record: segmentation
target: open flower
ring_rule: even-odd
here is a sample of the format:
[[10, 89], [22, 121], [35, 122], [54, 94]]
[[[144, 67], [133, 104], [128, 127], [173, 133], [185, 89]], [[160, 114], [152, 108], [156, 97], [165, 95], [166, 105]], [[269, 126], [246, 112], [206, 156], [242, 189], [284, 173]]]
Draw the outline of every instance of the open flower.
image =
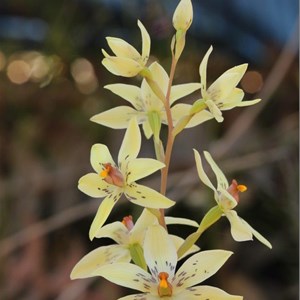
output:
[[214, 186], [209, 179], [204, 171], [201, 158], [199, 153], [195, 150], [194, 151], [195, 157], [198, 174], [201, 181], [210, 188], [214, 191], [214, 197], [219, 207], [222, 211], [229, 221], [231, 225], [231, 233], [234, 240], [239, 241], [243, 241], [252, 240], [254, 235], [261, 243], [272, 249], [272, 246], [268, 240], [267, 240], [259, 233], [254, 229], [244, 220], [238, 216], [237, 212], [233, 210], [237, 205], [239, 201], [239, 193], [247, 190], [247, 187], [244, 185], [238, 184], [236, 180], [232, 180], [230, 187], [225, 176], [208, 152], [204, 151], [204, 155], [207, 161], [211, 167], [216, 176], [217, 180], [217, 187]]
[[[144, 78], [140, 88], [132, 85], [122, 84], [113, 84], [105, 86], [105, 87], [126, 100], [134, 107], [120, 106], [101, 113], [96, 115], [91, 118], [92, 121], [102, 125], [117, 129], [122, 128], [127, 128], [129, 121], [134, 117], [136, 117], [139, 124], [142, 124], [145, 135], [148, 139], [152, 136], [153, 132], [158, 135], [161, 123], [167, 124], [167, 118], [163, 103], [153, 92]], [[172, 105], [179, 99], [192, 93], [200, 88], [200, 83], [188, 83], [171, 86], [170, 105]], [[161, 65], [155, 62], [149, 68], [162, 92], [166, 95], [169, 82], [169, 78], [168, 75]], [[182, 116], [188, 115], [192, 105], [182, 103], [173, 106], [171, 109], [172, 117], [175, 125]], [[214, 117], [207, 111], [202, 111], [194, 116], [187, 127], [192, 127]]]
[[[145, 208], [140, 216], [134, 224], [131, 216], [124, 217], [122, 222], [117, 221], [104, 226], [97, 231], [96, 236], [98, 238], [104, 237], [113, 239], [117, 244], [99, 247], [86, 255], [76, 264], [71, 273], [71, 279], [84, 278], [95, 276], [94, 273], [96, 270], [104, 265], [119, 262], [130, 262], [131, 260], [144, 263], [144, 260], [142, 247], [146, 231], [148, 226], [158, 224], [158, 219]], [[182, 218], [166, 217], [165, 220], [167, 225], [172, 224], [177, 224], [187, 225], [195, 227], [199, 226], [196, 222], [188, 219]], [[182, 238], [174, 235], [170, 235], [171, 238], [177, 250], [184, 241]], [[199, 247], [194, 245], [185, 255], [188, 255], [199, 250]]]
[[156, 160], [147, 158], [137, 158], [141, 145], [141, 134], [135, 117], [129, 124], [119, 151], [118, 160], [118, 166], [114, 161], [106, 145], [100, 144], [93, 145], [91, 152], [91, 164], [95, 172], [87, 174], [79, 179], [78, 188], [89, 196], [99, 198], [106, 197], [101, 203], [91, 226], [89, 235], [92, 240], [98, 229], [104, 224], [112, 209], [121, 196], [125, 194], [126, 198], [133, 203], [142, 206], [150, 208], [168, 208], [176, 203], [154, 190], [145, 186], [137, 184], [135, 181], [145, 177], [162, 168], [164, 164]]
[[230, 295], [222, 290], [211, 286], [194, 286], [197, 284], [214, 275], [232, 254], [232, 252], [223, 250], [215, 250], [205, 251], [195, 254], [183, 263], [176, 273], [177, 258], [176, 249], [171, 239], [163, 227], [157, 225], [149, 227], [145, 235], [144, 248], [145, 259], [150, 271], [150, 273], [135, 265], [127, 263], [116, 263], [99, 268], [94, 274], [105, 278], [119, 285], [134, 289], [143, 292], [142, 294], [135, 294], [120, 298], [118, 300], [134, 300], [143, 299], [147, 300], [164, 299], [172, 300], [195, 299], [203, 300], [207, 299], [242, 300], [241, 296]]
[[115, 56], [111, 56], [102, 48], [103, 55], [106, 57], [102, 60], [102, 64], [112, 73], [119, 76], [130, 77], [134, 77], [145, 67], [149, 57], [150, 51], [151, 40], [149, 35], [142, 23], [138, 19], [138, 25], [141, 31], [142, 39], [142, 55], [131, 45], [122, 39], [113, 37], [106, 37], [108, 44]]
[[257, 99], [249, 101], [242, 101], [244, 94], [243, 90], [239, 88], [235, 88], [245, 73], [248, 65], [246, 64], [242, 64], [234, 67], [226, 71], [207, 88], [206, 76], [207, 72], [207, 64], [209, 56], [214, 48], [211, 46], [205, 55], [200, 65], [199, 70], [200, 74], [201, 90], [202, 96], [205, 103], [208, 108], [218, 122], [222, 122], [223, 120], [222, 111], [231, 109], [235, 107], [249, 106], [258, 103], [262, 99]]

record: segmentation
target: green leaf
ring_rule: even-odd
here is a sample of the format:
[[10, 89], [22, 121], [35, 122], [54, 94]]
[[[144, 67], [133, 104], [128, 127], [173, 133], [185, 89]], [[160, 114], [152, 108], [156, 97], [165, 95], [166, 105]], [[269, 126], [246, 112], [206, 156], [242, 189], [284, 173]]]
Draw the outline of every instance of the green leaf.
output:
[[186, 31], [180, 29], [176, 31], [175, 40], [176, 38], [175, 51], [175, 58], [177, 61], [180, 57], [184, 49], [185, 45], [185, 43]]
[[187, 115], [183, 117], [178, 121], [178, 122], [174, 128], [172, 132], [173, 135], [175, 136], [181, 132], [186, 126], [188, 124], [192, 117], [192, 115]]
[[148, 121], [152, 130], [153, 134], [154, 137], [156, 141], [160, 141], [159, 140], [161, 125], [161, 119], [159, 113], [156, 111], [152, 111], [148, 113]]
[[190, 114], [193, 115], [205, 109], [206, 107], [207, 109], [207, 104], [206, 106], [205, 101], [204, 99], [200, 99], [196, 101], [193, 104], [191, 109], [190, 110]]
[[195, 243], [199, 238], [201, 234], [201, 233], [196, 231], [187, 237], [185, 241], [179, 248], [177, 252], [178, 258], [178, 259], [182, 257]]
[[140, 244], [136, 243], [129, 246], [129, 250], [131, 255], [131, 257], [134, 263], [142, 268], [147, 271], [147, 265], [145, 261], [143, 248], [142, 248]]
[[221, 217], [223, 213], [219, 206], [215, 206], [209, 210], [202, 220], [198, 229], [197, 232], [201, 232], [199, 233], [201, 234], [208, 228], [221, 218]]
[[208, 211], [202, 220], [197, 231], [188, 236], [185, 241], [180, 247], [177, 252], [179, 258], [183, 256], [196, 242], [204, 231], [207, 229], [217, 221], [219, 220], [223, 213], [219, 206], [215, 206]]

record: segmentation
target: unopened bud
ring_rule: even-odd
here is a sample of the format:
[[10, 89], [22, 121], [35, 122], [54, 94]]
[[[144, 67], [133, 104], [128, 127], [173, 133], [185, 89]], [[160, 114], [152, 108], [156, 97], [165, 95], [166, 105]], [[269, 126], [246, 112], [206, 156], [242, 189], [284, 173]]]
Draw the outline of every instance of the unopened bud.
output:
[[173, 15], [173, 25], [176, 30], [180, 30], [187, 31], [191, 24], [193, 19], [193, 9], [192, 5], [191, 0], [181, 0], [176, 9]]

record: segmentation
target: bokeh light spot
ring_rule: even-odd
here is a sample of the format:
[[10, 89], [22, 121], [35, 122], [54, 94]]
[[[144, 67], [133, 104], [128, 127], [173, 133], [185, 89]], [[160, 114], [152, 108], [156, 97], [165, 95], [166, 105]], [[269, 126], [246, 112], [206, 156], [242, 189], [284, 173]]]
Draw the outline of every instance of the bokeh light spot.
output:
[[29, 80], [31, 71], [30, 65], [26, 62], [22, 60], [15, 60], [11, 62], [10, 62], [7, 68], [7, 75], [8, 77], [11, 81], [12, 82], [16, 84], [23, 84], [27, 82]]
[[41, 55], [37, 56], [32, 62], [32, 71], [31, 78], [35, 81], [39, 81], [46, 77], [50, 69], [45, 57]]
[[71, 73], [76, 83], [77, 87], [79, 91], [85, 94], [89, 94], [93, 92], [97, 89], [98, 86], [98, 82], [96, 77], [95, 74], [93, 66], [87, 59], [83, 58], [77, 58], [71, 65]]
[[246, 72], [241, 82], [241, 85], [245, 92], [249, 93], [250, 94], [254, 94], [260, 91], [263, 85], [263, 78], [261, 74], [259, 72], [255, 71], [250, 71]]

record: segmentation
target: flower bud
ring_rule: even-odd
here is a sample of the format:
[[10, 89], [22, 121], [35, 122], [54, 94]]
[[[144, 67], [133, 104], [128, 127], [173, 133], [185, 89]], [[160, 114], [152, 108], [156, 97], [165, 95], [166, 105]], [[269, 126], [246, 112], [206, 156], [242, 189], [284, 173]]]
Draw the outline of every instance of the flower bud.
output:
[[176, 9], [173, 15], [173, 25], [176, 30], [180, 30], [187, 31], [191, 24], [193, 19], [193, 9], [192, 5], [191, 0], [181, 0]]

